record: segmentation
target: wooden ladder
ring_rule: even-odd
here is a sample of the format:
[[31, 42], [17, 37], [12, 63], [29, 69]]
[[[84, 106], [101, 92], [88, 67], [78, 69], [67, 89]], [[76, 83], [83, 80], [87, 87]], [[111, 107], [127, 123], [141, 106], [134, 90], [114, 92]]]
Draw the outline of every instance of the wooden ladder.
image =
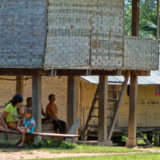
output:
[[[111, 113], [111, 110], [113, 114], [111, 115], [112, 114], [107, 115], [107, 118], [110, 123], [109, 125], [108, 123], [108, 131], [109, 129], [108, 135], [108, 139], [110, 142], [113, 133], [116, 122], [118, 118], [118, 115], [121, 104], [124, 94], [125, 90], [127, 86], [128, 79], [128, 75], [125, 79], [124, 82], [115, 82], [117, 83], [121, 83], [122, 85], [122, 89], [121, 91], [117, 90], [116, 91], [114, 87], [112, 90], [108, 90], [108, 93], [111, 93], [112, 93], [113, 97], [108, 97], [108, 103], [109, 105], [107, 107], [108, 113]], [[84, 129], [82, 136], [82, 140], [86, 140], [88, 136], [97, 137], [98, 137], [98, 133], [97, 135], [93, 134], [88, 134], [88, 130], [91, 128], [96, 128], [98, 132], [98, 124], [95, 125], [91, 124], [91, 122], [93, 119], [93, 118], [98, 120], [98, 109], [100, 108], [95, 105], [98, 103], [99, 103], [99, 84], [98, 86], [95, 93], [92, 103], [89, 113]], [[119, 95], [119, 99], [116, 99], [117, 95], [118, 93]], [[110, 101], [112, 103], [112, 107], [110, 103]], [[95, 114], [95, 111], [97, 111], [97, 114]], [[111, 83], [116, 83], [114, 82], [108, 82]]]
[[[100, 102], [99, 101], [99, 84], [96, 90], [96, 92], [93, 99], [91, 107], [89, 113], [86, 123], [84, 129], [82, 136], [82, 140], [86, 140], [89, 135], [88, 134], [88, 129], [92, 127], [94, 127], [98, 128], [98, 125], [95, 126], [95, 125], [90, 124], [91, 120], [94, 118], [98, 119], [98, 115], [94, 115], [94, 112], [95, 110], [98, 111], [99, 107], [96, 107], [96, 103]], [[97, 135], [93, 135], [91, 136], [95, 136]]]

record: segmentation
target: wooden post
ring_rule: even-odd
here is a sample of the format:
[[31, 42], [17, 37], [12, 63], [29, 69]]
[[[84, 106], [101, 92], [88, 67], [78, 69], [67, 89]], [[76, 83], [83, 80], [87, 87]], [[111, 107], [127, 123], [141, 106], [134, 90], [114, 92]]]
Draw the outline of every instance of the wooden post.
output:
[[69, 130], [77, 119], [78, 117], [78, 76], [68, 76], [68, 87], [67, 102], [67, 129]]
[[160, 24], [159, 11], [159, 0], [157, 0], [157, 40], [159, 40], [159, 33], [160, 29], [159, 31]]
[[[129, 114], [128, 131], [128, 138], [126, 144], [127, 147], [135, 147], [137, 145], [136, 134], [136, 126], [137, 128], [136, 120], [137, 104], [137, 76], [132, 73], [131, 72], [130, 83], [130, 103]], [[139, 0], [132, 0], [132, 36], [138, 36], [139, 34], [139, 5], [138, 7]]]
[[107, 127], [108, 129], [107, 122], [107, 105], [108, 89], [108, 83], [107, 85], [108, 80], [107, 76], [103, 76], [105, 75], [99, 77], [99, 110], [98, 117], [99, 115], [98, 120], [98, 144], [101, 145], [108, 145], [112, 144], [107, 141], [108, 136], [108, 132]]
[[23, 78], [25, 77], [21, 76], [17, 76], [16, 79], [16, 94], [21, 94], [23, 97], [23, 92], [24, 82]]
[[128, 129], [128, 138], [126, 144], [127, 147], [135, 147], [137, 144], [136, 135], [137, 121], [136, 123], [137, 118], [136, 120], [137, 106], [137, 76], [133, 74], [131, 74], [130, 81], [130, 95], [129, 99], [130, 97], [129, 101], [130, 99], [129, 114]]
[[[41, 132], [41, 77], [37, 75], [33, 75], [35, 76], [32, 76], [32, 101], [33, 105], [32, 106], [33, 112], [33, 116], [35, 120], [36, 124], [36, 125], [38, 132]], [[38, 136], [37, 141], [41, 140], [41, 137], [39, 137]]]
[[138, 36], [139, 34], [139, 5], [138, 7], [139, 0], [132, 0], [132, 36]]

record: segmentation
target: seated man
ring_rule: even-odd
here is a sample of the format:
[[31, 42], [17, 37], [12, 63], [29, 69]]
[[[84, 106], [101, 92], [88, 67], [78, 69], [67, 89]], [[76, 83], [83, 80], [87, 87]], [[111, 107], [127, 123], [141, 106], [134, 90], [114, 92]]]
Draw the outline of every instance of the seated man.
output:
[[59, 119], [58, 118], [58, 111], [57, 107], [55, 103], [55, 95], [51, 94], [50, 96], [49, 94], [49, 104], [48, 104], [46, 109], [46, 113], [45, 114], [42, 108], [42, 113], [45, 118], [44, 123], [48, 123], [52, 122], [54, 126], [54, 128], [57, 134], [58, 133], [66, 133], [66, 123], [63, 121]]
[[27, 108], [32, 108], [32, 97], [28, 97], [26, 100], [26, 104], [27, 102], [26, 107]]

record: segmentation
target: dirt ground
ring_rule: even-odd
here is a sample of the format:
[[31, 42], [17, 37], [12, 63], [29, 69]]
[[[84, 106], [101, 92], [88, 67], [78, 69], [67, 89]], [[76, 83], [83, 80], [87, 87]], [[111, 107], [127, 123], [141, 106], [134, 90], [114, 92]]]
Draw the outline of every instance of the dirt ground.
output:
[[[51, 153], [47, 151], [41, 151], [43, 150], [39, 151], [38, 150], [26, 151], [10, 151], [8, 152], [7, 150], [3, 150], [0, 154], [0, 159], [3, 160], [14, 160], [25, 159], [29, 160], [27, 159], [47, 158], [56, 158], [54, 159], [69, 157], [79, 157], [96, 156], [112, 155], [123, 154], [135, 154], [138, 152], [124, 153], [56, 153], [58, 154], [54, 153]], [[143, 153], [148, 152], [160, 152], [160, 150], [154, 149], [137, 149], [136, 147], [136, 150], [139, 150], [145, 152]]]

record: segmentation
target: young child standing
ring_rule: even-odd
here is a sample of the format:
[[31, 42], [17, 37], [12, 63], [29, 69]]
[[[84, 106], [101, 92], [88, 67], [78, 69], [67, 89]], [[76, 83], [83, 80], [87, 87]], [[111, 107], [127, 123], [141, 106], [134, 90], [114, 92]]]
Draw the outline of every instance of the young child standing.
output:
[[25, 105], [24, 107], [23, 105], [18, 108], [19, 119], [17, 125], [18, 126], [17, 129], [22, 133], [24, 129], [24, 125], [25, 115]]
[[35, 121], [33, 117], [32, 116], [32, 109], [30, 108], [26, 108], [25, 115], [24, 124], [24, 128], [25, 129], [21, 130], [22, 135], [22, 139], [20, 145], [19, 143], [18, 147], [22, 147], [24, 144], [25, 139], [26, 137], [26, 133], [33, 133], [35, 130]]

